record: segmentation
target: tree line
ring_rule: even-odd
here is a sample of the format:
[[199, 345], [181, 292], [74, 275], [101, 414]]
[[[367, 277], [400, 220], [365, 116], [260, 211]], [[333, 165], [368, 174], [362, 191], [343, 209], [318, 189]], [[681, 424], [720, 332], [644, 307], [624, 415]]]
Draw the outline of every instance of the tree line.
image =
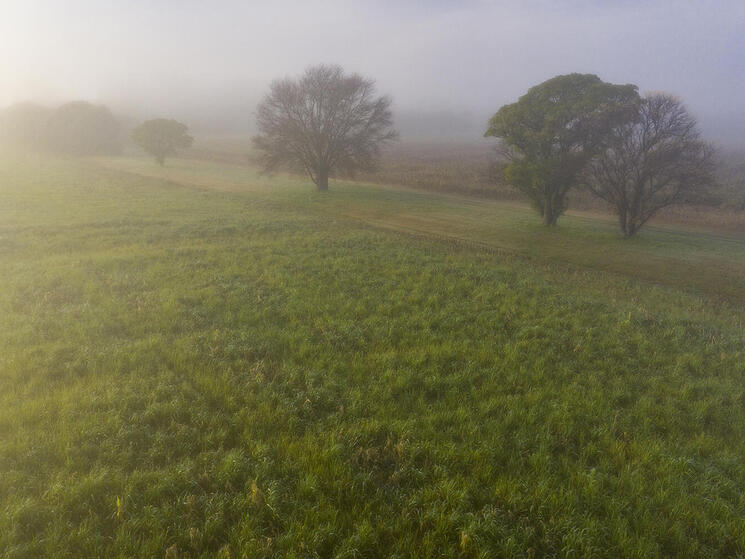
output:
[[[104, 105], [96, 105], [83, 101], [74, 101], [52, 109], [32, 103], [19, 103], [0, 112], [0, 142], [30, 149], [41, 150], [59, 154], [79, 156], [98, 155], [117, 155], [121, 153], [123, 144], [122, 127], [110, 110]], [[132, 139], [162, 166], [166, 158], [175, 155], [178, 149], [190, 147], [193, 141], [186, 125], [172, 119], [157, 118], [143, 122], [132, 130]]]
[[[552, 227], [567, 208], [567, 194], [573, 188], [585, 188], [615, 208], [623, 236], [630, 237], [663, 208], [711, 185], [714, 179], [714, 149], [701, 138], [696, 122], [679, 99], [665, 93], [640, 97], [637, 86], [605, 83], [594, 74], [574, 74], [557, 76], [529, 89], [517, 102], [501, 107], [489, 121], [485, 136], [498, 138], [504, 160], [503, 173], [507, 182], [525, 194], [539, 212], [545, 225]], [[374, 82], [355, 74], [347, 75], [339, 66], [319, 66], [308, 69], [299, 79], [276, 80], [256, 112], [260, 132], [253, 144], [261, 151], [265, 170], [271, 171], [283, 165], [305, 171], [321, 191], [328, 188], [328, 175], [335, 170], [351, 172], [374, 169], [382, 145], [394, 139], [389, 97], [374, 95]]]
[[[567, 194], [573, 189], [583, 188], [610, 204], [616, 211], [623, 236], [630, 237], [663, 208], [709, 187], [714, 182], [714, 148], [702, 139], [696, 122], [679, 99], [660, 92], [641, 97], [636, 85], [606, 83], [594, 74], [559, 75], [531, 88], [515, 102], [501, 107], [489, 121], [484, 136], [498, 138], [503, 178], [531, 201], [546, 226], [554, 226], [567, 208]], [[310, 67], [301, 77], [275, 80], [255, 111], [259, 134], [252, 140], [267, 173], [282, 168], [305, 172], [321, 192], [327, 190], [330, 175], [375, 170], [383, 146], [398, 138], [393, 126], [390, 96], [377, 96], [374, 81], [331, 64]], [[106, 107], [76, 101], [51, 110], [25, 103], [6, 110], [0, 117], [0, 133], [23, 145], [76, 155], [117, 154], [121, 149], [120, 125]], [[186, 125], [171, 119], [159, 118], [140, 123], [131, 134], [135, 142], [163, 166], [166, 158], [193, 144]]]
[[56, 153], [70, 155], [115, 155], [120, 153], [122, 148], [121, 126], [108, 108], [102, 105], [96, 105], [83, 101], [73, 101], [53, 109], [31, 103], [20, 103], [6, 109], [0, 113], [0, 138], [3, 142], [27, 148], [49, 151]]

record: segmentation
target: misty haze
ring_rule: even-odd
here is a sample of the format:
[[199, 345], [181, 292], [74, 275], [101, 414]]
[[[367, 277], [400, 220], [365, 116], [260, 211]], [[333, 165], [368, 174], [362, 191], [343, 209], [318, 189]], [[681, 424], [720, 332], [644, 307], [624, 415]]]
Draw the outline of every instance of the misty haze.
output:
[[0, 16], [0, 557], [321, 558], [376, 557], [745, 557], [745, 4], [739, 1], [609, 1], [317, 2], [5, 0]]

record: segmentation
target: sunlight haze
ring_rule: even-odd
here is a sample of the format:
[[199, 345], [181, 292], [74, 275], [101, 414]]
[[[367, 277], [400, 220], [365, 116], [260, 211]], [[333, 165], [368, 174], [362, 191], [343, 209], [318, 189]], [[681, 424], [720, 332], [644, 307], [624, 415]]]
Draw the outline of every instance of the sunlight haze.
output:
[[608, 82], [638, 84], [641, 91], [669, 91], [681, 97], [702, 122], [705, 131], [718, 138], [745, 137], [745, 118], [733, 123], [733, 116], [745, 114], [745, 4], [739, 1], [697, 2], [626, 1], [604, 2], [353, 2], [330, 1], [319, 5], [303, 2], [144, 2], [40, 1], [14, 2], [5, 0], [0, 25], [0, 106], [24, 100], [52, 103], [80, 98], [109, 104], [115, 110], [147, 115], [165, 111], [202, 125], [251, 127], [251, 112], [273, 78], [296, 74], [314, 63], [335, 63], [377, 79], [379, 90], [394, 97], [397, 114], [469, 114], [468, 134], [482, 131], [484, 119], [505, 102], [513, 101], [530, 86], [556, 74], [575, 72], [595, 73]]

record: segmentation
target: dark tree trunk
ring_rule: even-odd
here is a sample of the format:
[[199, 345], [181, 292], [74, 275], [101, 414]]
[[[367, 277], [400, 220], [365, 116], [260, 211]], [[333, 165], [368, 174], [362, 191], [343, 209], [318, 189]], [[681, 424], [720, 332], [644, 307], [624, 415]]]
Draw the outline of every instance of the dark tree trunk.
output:
[[620, 216], [620, 222], [623, 235], [626, 238], [631, 238], [638, 231], [639, 225], [635, 220], [633, 214], [628, 211], [623, 211]]
[[544, 213], [543, 220], [543, 224], [546, 226], [555, 226], [557, 222], [558, 218], [558, 214], [557, 216], [553, 211], [550, 213], [548, 212]]
[[627, 217], [626, 211], [622, 209], [619, 213], [619, 223], [622, 233], [624, 237], [628, 237], [628, 230]]
[[556, 224], [558, 217], [558, 213], [553, 203], [552, 197], [547, 197], [544, 202], [543, 209], [543, 224], [546, 226], [553, 226]]
[[328, 180], [329, 176], [328, 169], [324, 168], [320, 168], [317, 173], [317, 179], [316, 183], [318, 191], [328, 191]]

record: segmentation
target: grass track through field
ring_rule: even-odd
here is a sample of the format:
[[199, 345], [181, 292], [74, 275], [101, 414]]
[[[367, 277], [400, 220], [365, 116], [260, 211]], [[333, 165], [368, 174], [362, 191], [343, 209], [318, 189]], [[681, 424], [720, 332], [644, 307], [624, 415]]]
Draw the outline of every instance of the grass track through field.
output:
[[186, 185], [244, 193], [277, 201], [273, 188], [282, 191], [281, 202], [336, 218], [348, 218], [376, 227], [525, 256], [530, 258], [574, 265], [593, 270], [613, 273], [672, 287], [680, 287], [716, 298], [722, 297], [738, 303], [745, 303], [745, 237], [737, 234], [706, 233], [667, 226], [649, 226], [633, 240], [621, 239], [613, 218], [585, 212], [569, 212], [554, 230], [544, 228], [531, 210], [520, 204], [473, 199], [455, 195], [431, 193], [383, 186], [337, 181], [329, 193], [317, 194], [304, 178], [294, 176], [266, 177], [249, 168], [195, 161], [177, 161], [165, 169], [155, 168], [147, 160], [129, 159], [113, 159], [103, 162], [119, 170]]

